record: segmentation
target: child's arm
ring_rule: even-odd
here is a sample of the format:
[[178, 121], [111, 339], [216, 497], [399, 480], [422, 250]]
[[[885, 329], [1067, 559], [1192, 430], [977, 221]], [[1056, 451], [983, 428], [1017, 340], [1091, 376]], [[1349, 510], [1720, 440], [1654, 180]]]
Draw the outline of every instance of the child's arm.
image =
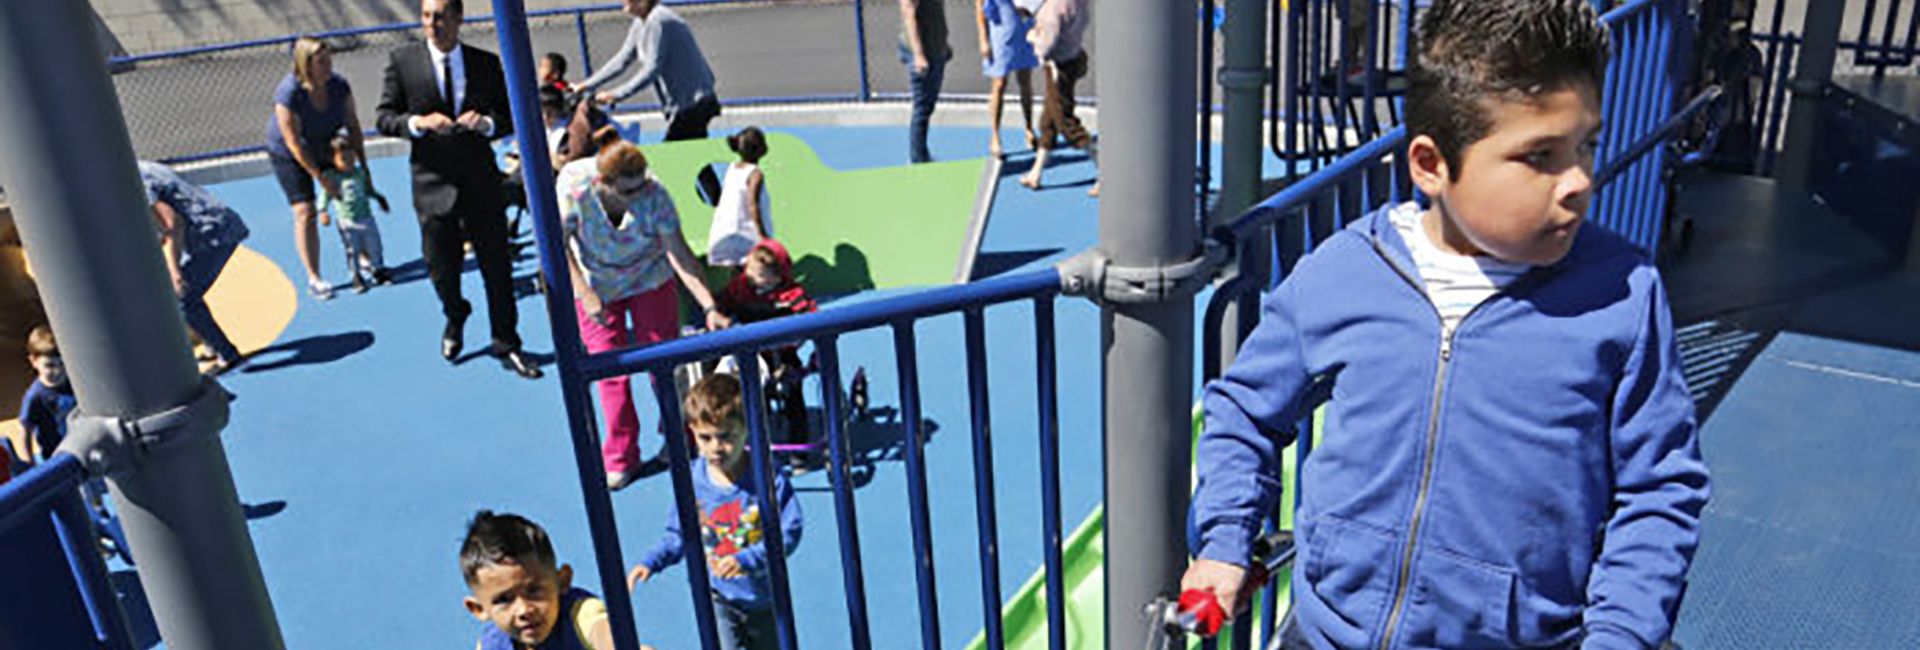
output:
[[387, 198], [375, 188], [369, 164], [368, 164], [363, 157], [360, 170], [362, 183], [370, 197], [377, 202], [382, 212], [390, 212], [390, 206]]
[[634, 588], [638, 582], [645, 581], [664, 569], [680, 562], [684, 556], [677, 506], [670, 506], [664, 532], [653, 548], [643, 555], [640, 561], [629, 574], [629, 588]]
[[1671, 634], [1673, 620], [1698, 541], [1700, 514], [1709, 496], [1709, 474], [1699, 449], [1691, 396], [1686, 386], [1666, 298], [1656, 271], [1643, 329], [1616, 390], [1612, 411], [1611, 453], [1614, 510], [1606, 528], [1588, 592], [1583, 648], [1637, 648], [1657, 646]]
[[[783, 547], [786, 555], [791, 556], [796, 550], [800, 543], [803, 526], [803, 513], [790, 483], [783, 474], [775, 476], [775, 498], [779, 504]], [[764, 541], [744, 547], [734, 556], [744, 571], [751, 574], [763, 573], [767, 567], [767, 553]]]
[[753, 228], [758, 239], [765, 239], [770, 237], [763, 224], [764, 215], [762, 214], [760, 197], [763, 190], [763, 173], [757, 168], [748, 176], [746, 192], [747, 196], [746, 207]]
[[1193, 495], [1191, 516], [1194, 528], [1189, 544], [1197, 559], [1183, 580], [1183, 588], [1211, 589], [1229, 611], [1236, 611], [1241, 578], [1250, 562], [1250, 547], [1281, 492], [1277, 449], [1291, 443], [1300, 414], [1300, 397], [1311, 382], [1295, 317], [1299, 305], [1294, 282], [1285, 282], [1263, 301], [1262, 318], [1223, 377], [1207, 385], [1204, 396], [1205, 426], [1195, 448], [1197, 484]]

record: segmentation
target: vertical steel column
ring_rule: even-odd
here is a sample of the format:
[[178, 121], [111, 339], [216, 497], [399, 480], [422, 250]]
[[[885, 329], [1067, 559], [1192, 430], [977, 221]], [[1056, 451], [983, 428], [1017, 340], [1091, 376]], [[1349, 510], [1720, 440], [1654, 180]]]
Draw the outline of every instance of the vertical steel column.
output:
[[1067, 650], [1066, 631], [1064, 573], [1059, 467], [1058, 413], [1057, 402], [1057, 364], [1053, 297], [1036, 298], [1034, 306], [1036, 358], [1036, 376], [1040, 455], [1046, 596], [1045, 600], [1049, 650]]
[[871, 100], [870, 76], [866, 42], [866, 31], [864, 25], [864, 0], [853, 0], [855, 31], [855, 41], [859, 75], [859, 101], [864, 103]]
[[578, 36], [582, 73], [587, 76], [592, 75], [592, 66], [589, 42], [585, 20], [585, 10], [575, 10], [574, 14], [576, 31]]
[[[16, 92], [0, 103], [0, 183], [8, 188], [42, 293], [84, 413], [100, 417], [137, 418], [191, 402], [209, 388], [194, 368], [177, 302], [167, 280], [148, 206], [140, 191], [131, 143], [104, 62], [98, 55], [94, 26], [85, 3], [0, 0], [0, 85], [33, 92]], [[110, 483], [162, 637], [170, 647], [275, 649], [284, 647], [217, 431], [225, 424], [225, 413], [206, 413], [189, 426], [195, 428], [140, 452], [132, 470], [111, 477]]]
[[734, 354], [734, 358], [740, 369], [741, 384], [749, 433], [748, 440], [750, 462], [755, 484], [752, 494], [759, 502], [760, 518], [768, 572], [773, 593], [776, 639], [780, 650], [794, 650], [798, 648], [794, 625], [791, 594], [786, 563], [788, 540], [783, 539], [784, 535], [781, 506], [775, 484], [775, 460], [765, 418], [766, 399], [763, 386], [758, 352], [751, 349]]
[[[1194, 326], [1191, 294], [1176, 294], [1155, 302], [1102, 305], [1104, 460], [1106, 518], [1105, 640], [1122, 647], [1147, 638], [1151, 623], [1143, 610], [1157, 597], [1174, 594], [1186, 559], [1184, 524], [1188, 499]], [[1197, 229], [1188, 188], [1192, 187], [1193, 116], [1196, 63], [1192, 4], [1158, 0], [1113, 0], [1102, 5], [1097, 49], [1106, 58], [1100, 69], [1102, 130], [1110, 134], [1103, 153], [1114, 163], [1102, 169], [1106, 189], [1100, 208], [1100, 248], [1116, 266], [1151, 267], [1188, 261], [1196, 252]]]
[[[589, 396], [578, 365], [586, 353], [573, 315], [575, 311], [571, 283], [559, 279], [568, 277], [553, 180], [555, 176], [538, 107], [532, 55], [523, 0], [494, 0], [494, 14], [516, 137], [522, 153], [522, 168], [543, 276], [554, 279], [544, 293], [556, 355], [556, 363], [574, 449], [574, 459], [595, 550], [596, 565], [617, 649], [637, 650], [639, 645], [610, 496], [606, 487]], [[696, 611], [711, 617], [710, 608], [701, 608], [696, 598]], [[690, 568], [704, 569], [702, 563], [689, 561]], [[676, 494], [690, 495], [690, 483]], [[687, 458], [683, 452], [669, 458]], [[700, 548], [696, 537], [692, 549]]]
[[897, 364], [902, 419], [905, 426], [905, 458], [908, 474], [908, 495], [921, 624], [923, 650], [937, 650], [941, 647], [935, 566], [924, 453], [924, 444], [917, 362], [917, 349], [912, 320], [895, 322], [892, 327]]
[[693, 497], [693, 464], [682, 460], [692, 458], [690, 443], [678, 405], [672, 375], [669, 370], [658, 370], [651, 374], [656, 399], [661, 408], [659, 416], [663, 427], [669, 434], [665, 436], [670, 469], [670, 479], [675, 496], [675, 515], [679, 521], [683, 552], [683, 562], [687, 569], [689, 586], [701, 647], [705, 650], [719, 650], [715, 611], [711, 604], [711, 589], [699, 516]]
[[[1222, 131], [1222, 188], [1218, 208], [1210, 225], [1218, 225], [1231, 221], [1259, 201], [1263, 174], [1262, 132], [1264, 122], [1262, 98], [1265, 75], [1264, 47], [1268, 21], [1266, 0], [1227, 0], [1223, 55], [1225, 68], [1219, 76], [1224, 93], [1225, 109]], [[1229, 366], [1258, 312], [1258, 292], [1251, 292], [1227, 307], [1218, 324], [1217, 347], [1201, 351], [1221, 368]], [[1257, 286], [1265, 286], [1272, 242], [1263, 229], [1238, 243], [1238, 273]]]
[[1780, 188], [1806, 192], [1809, 188], [1813, 150], [1823, 93], [1832, 78], [1846, 2], [1807, 2], [1801, 43], [1793, 79], [1789, 86], [1792, 96], [1783, 150], [1777, 177]]

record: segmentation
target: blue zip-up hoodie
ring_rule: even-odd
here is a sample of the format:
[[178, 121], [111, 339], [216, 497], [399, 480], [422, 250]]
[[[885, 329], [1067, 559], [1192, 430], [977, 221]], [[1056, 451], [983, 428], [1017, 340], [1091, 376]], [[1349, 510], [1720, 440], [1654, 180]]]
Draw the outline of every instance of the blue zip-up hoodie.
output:
[[1196, 447], [1198, 482], [1193, 499], [1196, 556], [1246, 566], [1253, 533], [1280, 496], [1277, 449], [1291, 442], [1312, 388], [1331, 382], [1323, 435], [1303, 467], [1294, 604], [1299, 629], [1315, 648], [1481, 648], [1520, 647], [1651, 648], [1669, 636], [1709, 490], [1661, 279], [1643, 253], [1614, 233], [1586, 224], [1562, 262], [1532, 270], [1467, 315], [1447, 341], [1408, 250], [1388, 218], [1390, 206], [1361, 219], [1317, 248], [1264, 302], [1261, 320], [1227, 373], [1204, 391], [1205, 429]]

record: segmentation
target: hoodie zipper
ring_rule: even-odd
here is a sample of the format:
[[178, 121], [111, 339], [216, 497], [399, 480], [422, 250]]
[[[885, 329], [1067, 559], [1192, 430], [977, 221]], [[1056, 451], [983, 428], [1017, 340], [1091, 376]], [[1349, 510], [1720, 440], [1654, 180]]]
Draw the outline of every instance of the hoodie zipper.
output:
[[[1440, 323], [1442, 330], [1426, 435], [1425, 451], [1414, 509], [1409, 525], [1408, 536], [1396, 581], [1388, 617], [1379, 646], [1380, 650], [1388, 650], [1391, 645], [1410, 582], [1411, 566], [1428, 499], [1433, 469], [1440, 409], [1444, 395], [1445, 382], [1453, 351], [1453, 339], [1460, 326], [1448, 327], [1421, 281], [1402, 267], [1382, 246], [1376, 236], [1372, 240], [1375, 251], [1425, 299]], [[1461, 325], [1483, 305], [1505, 291], [1500, 291], [1472, 307], [1460, 320]]]

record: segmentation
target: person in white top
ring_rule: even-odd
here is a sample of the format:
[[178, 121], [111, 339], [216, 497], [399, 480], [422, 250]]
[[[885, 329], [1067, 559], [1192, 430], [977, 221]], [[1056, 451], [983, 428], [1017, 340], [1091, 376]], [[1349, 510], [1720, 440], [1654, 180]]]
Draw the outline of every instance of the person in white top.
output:
[[708, 265], [738, 269], [757, 242], [773, 235], [769, 196], [764, 183], [764, 175], [758, 163], [766, 154], [768, 149], [764, 134], [759, 128], [750, 126], [729, 137], [728, 144], [740, 159], [730, 165], [724, 178], [709, 233], [707, 261]]

